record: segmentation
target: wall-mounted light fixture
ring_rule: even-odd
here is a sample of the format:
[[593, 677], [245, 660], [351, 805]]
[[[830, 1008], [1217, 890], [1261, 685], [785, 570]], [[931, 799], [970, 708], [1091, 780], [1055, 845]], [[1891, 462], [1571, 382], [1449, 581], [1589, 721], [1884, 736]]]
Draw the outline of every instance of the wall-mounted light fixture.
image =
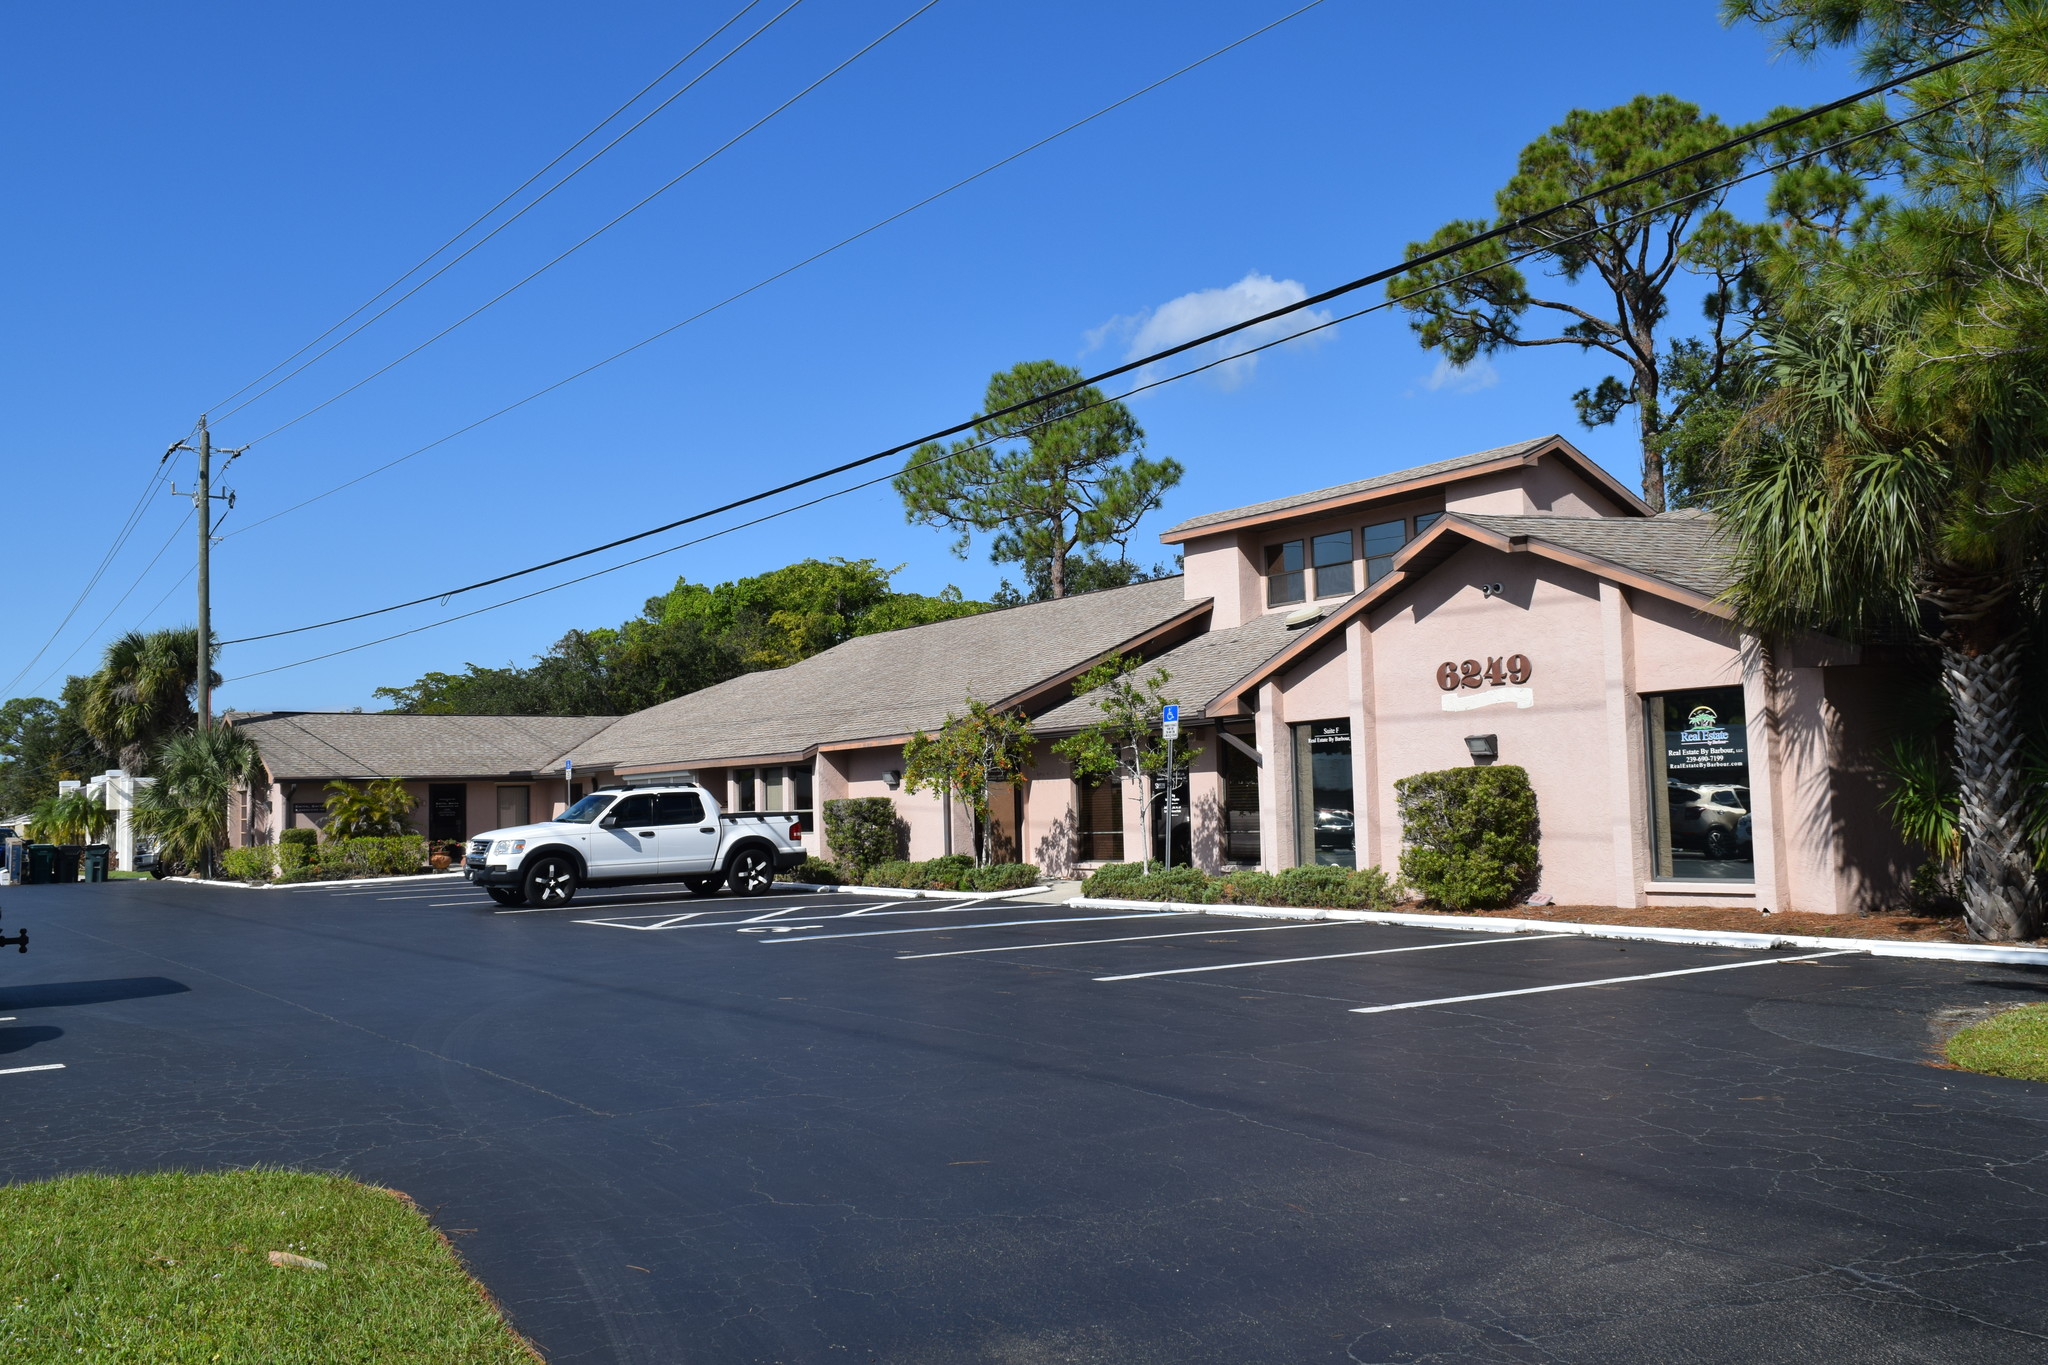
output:
[[900, 770], [891, 769], [884, 772], [885, 785], [892, 791], [900, 788], [902, 776]]
[[1485, 766], [1494, 762], [1498, 757], [1497, 736], [1493, 734], [1465, 736], [1464, 741], [1475, 764], [1479, 766]]
[[1480, 584], [1483, 598], [1488, 599], [1502, 595], [1504, 591], [1504, 585], [1499, 582]]

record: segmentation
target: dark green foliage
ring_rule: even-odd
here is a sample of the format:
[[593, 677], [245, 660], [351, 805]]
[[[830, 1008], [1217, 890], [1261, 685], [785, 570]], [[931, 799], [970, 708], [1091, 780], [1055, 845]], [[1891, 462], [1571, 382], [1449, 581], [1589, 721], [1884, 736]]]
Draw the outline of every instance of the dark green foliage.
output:
[[1399, 904], [1398, 888], [1378, 867], [1353, 869], [1313, 865], [1287, 869], [1277, 875], [1256, 871], [1236, 871], [1216, 878], [1186, 866], [1144, 872], [1141, 864], [1110, 864], [1096, 871], [1084, 884], [1084, 895], [1109, 899], [1229, 904], [1284, 908], [1388, 910]]
[[1021, 889], [1039, 884], [1042, 878], [1041, 870], [1036, 865], [1020, 863], [997, 863], [971, 870], [968, 876], [966, 889], [984, 892], [995, 892]]
[[966, 880], [975, 869], [975, 859], [966, 855], [946, 855], [922, 862], [909, 864], [909, 876], [900, 885], [912, 889], [949, 890], [966, 889]]
[[916, 865], [901, 859], [888, 859], [870, 866], [859, 878], [859, 885], [872, 886], [906, 887], [914, 873]]
[[615, 628], [571, 631], [529, 667], [487, 668], [471, 663], [462, 674], [430, 672], [409, 686], [376, 689], [394, 712], [418, 714], [597, 715], [626, 714], [753, 671], [786, 666], [852, 638], [976, 613], [988, 609], [951, 588], [936, 596], [894, 592], [888, 582], [896, 571], [870, 560], [804, 560], [772, 572], [710, 586], [679, 580], [669, 592], [645, 602], [642, 615]]
[[1208, 903], [1214, 899], [1218, 883], [1194, 867], [1159, 868], [1147, 873], [1142, 864], [1112, 864], [1099, 869], [1085, 881], [1082, 892], [1087, 896], [1131, 900]]
[[1082, 378], [1080, 372], [1052, 360], [1021, 363], [990, 377], [981, 411], [1019, 410], [976, 423], [972, 434], [945, 448], [928, 443], [911, 454], [894, 482], [909, 521], [960, 532], [954, 551], [964, 557], [973, 532], [992, 533], [991, 560], [1026, 565], [1027, 577], [1043, 573], [1048, 597], [1059, 599], [1077, 590], [1067, 579], [1070, 555], [1125, 539], [1143, 515], [1159, 506], [1164, 492], [1180, 481], [1182, 466], [1170, 458], [1155, 460], [1143, 455], [1144, 434], [1128, 408], [1089, 385], [1058, 393]]
[[309, 828], [289, 828], [280, 832], [277, 842], [281, 845], [299, 845], [307, 850], [307, 855], [311, 857], [311, 851], [317, 847], [319, 841], [317, 830]]
[[1539, 868], [1537, 803], [1525, 769], [1512, 764], [1421, 773], [1395, 783], [1404, 834], [1401, 868], [1404, 880], [1431, 902], [1451, 910], [1501, 907], [1534, 888]]
[[991, 892], [1018, 889], [1038, 884], [1041, 877], [1040, 869], [1031, 864], [999, 863], [977, 868], [972, 859], [962, 855], [948, 855], [918, 863], [894, 859], [875, 864], [860, 880], [860, 885], [909, 889], [978, 891]]
[[885, 797], [830, 799], [824, 802], [824, 821], [827, 845], [835, 861], [847, 868], [853, 880], [860, 881], [869, 870], [882, 863], [900, 858], [908, 833], [897, 816], [893, 801]]
[[421, 872], [426, 864], [426, 840], [417, 834], [332, 840], [322, 847], [320, 867], [323, 876], [341, 878], [406, 875]]
[[777, 873], [778, 880], [817, 885], [843, 885], [847, 879], [838, 865], [815, 857], [807, 857], [794, 868]]

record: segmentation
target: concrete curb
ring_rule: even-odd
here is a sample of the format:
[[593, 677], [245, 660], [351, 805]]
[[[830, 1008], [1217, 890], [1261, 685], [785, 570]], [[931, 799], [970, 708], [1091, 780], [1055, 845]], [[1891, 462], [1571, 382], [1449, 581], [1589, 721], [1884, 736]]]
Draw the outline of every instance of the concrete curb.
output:
[[183, 876], [171, 876], [160, 880], [167, 882], [255, 890], [291, 891], [392, 884], [422, 884], [442, 879], [467, 884], [467, 879], [458, 873], [447, 872], [351, 879], [331, 879], [284, 883], [250, 883]]
[[775, 886], [797, 891], [827, 894], [893, 895], [921, 899], [958, 899], [967, 900], [1010, 899], [1042, 892], [1051, 889], [1046, 886], [1033, 886], [997, 892], [981, 892], [812, 884], [789, 882], [775, 882]]
[[1755, 949], [1794, 948], [1849, 950], [1876, 956], [2048, 966], [2048, 948], [1962, 944], [1930, 944], [1854, 938], [1654, 927], [1474, 916], [1296, 908], [1267, 908], [1078, 897], [1066, 903], [1083, 909], [1168, 910], [1260, 919], [1342, 920], [1464, 932], [1572, 934], [1600, 938]]

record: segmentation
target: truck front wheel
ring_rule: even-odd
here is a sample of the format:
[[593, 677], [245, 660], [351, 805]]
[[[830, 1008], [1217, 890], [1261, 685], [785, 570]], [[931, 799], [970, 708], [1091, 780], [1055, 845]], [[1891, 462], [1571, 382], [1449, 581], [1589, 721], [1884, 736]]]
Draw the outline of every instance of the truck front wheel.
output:
[[537, 908], [560, 908], [570, 903], [577, 891], [577, 879], [574, 866], [566, 857], [552, 856], [539, 859], [527, 871], [524, 882], [525, 900], [528, 905]]
[[770, 855], [761, 848], [745, 848], [735, 855], [728, 867], [726, 879], [735, 893], [744, 896], [757, 896], [769, 890], [773, 883], [773, 865]]

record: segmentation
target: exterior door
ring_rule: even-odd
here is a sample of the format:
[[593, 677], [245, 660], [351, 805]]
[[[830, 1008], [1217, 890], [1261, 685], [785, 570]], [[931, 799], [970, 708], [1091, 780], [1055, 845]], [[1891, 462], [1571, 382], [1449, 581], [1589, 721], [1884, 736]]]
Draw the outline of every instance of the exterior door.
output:
[[590, 835], [586, 856], [590, 877], [595, 880], [649, 877], [660, 873], [659, 843], [662, 831], [654, 824], [654, 795], [642, 793], [626, 795], [608, 809]]
[[430, 784], [428, 788], [428, 838], [432, 843], [463, 842], [467, 840], [467, 787], [463, 784]]
[[719, 844], [718, 826], [715, 818], [708, 818], [701, 796], [694, 792], [655, 793], [652, 828], [659, 845], [659, 869], [664, 876], [708, 872], [713, 869]]

